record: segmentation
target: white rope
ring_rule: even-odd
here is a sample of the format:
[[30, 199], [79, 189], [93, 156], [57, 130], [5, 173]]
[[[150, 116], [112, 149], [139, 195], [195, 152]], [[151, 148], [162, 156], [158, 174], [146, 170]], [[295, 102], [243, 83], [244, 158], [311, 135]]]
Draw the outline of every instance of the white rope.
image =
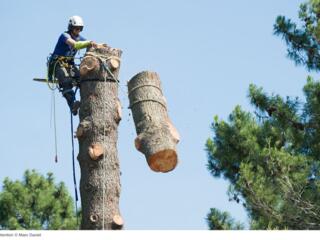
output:
[[55, 96], [55, 92], [53, 89], [52, 93], [53, 99], [53, 110], [54, 126], [54, 131], [55, 147], [55, 162], [58, 162], [58, 156], [57, 141], [57, 134], [56, 119], [56, 109]]
[[105, 170], [106, 160], [106, 106], [106, 97], [107, 93], [106, 86], [106, 78], [105, 76], [104, 89], [104, 97], [103, 95], [104, 106], [103, 106], [104, 108], [103, 113], [104, 111], [103, 117], [104, 121], [103, 119], [104, 124], [103, 129], [103, 134], [104, 148], [103, 146], [104, 151], [103, 158], [103, 191], [103, 230], [105, 230], [105, 180], [106, 174], [105, 176], [106, 168]]
[[51, 86], [51, 83], [49, 81], [49, 63], [47, 69], [47, 74], [46, 78], [47, 84], [49, 88], [52, 92], [51, 103], [51, 109], [50, 124], [51, 126], [52, 116], [53, 114], [54, 131], [55, 157], [55, 162], [58, 162], [58, 157], [57, 140], [57, 136], [56, 117], [56, 113], [55, 94], [55, 90], [58, 89], [58, 82], [55, 77], [55, 71], [58, 60], [54, 65], [53, 69], [52, 80], [53, 82]]
[[55, 94], [55, 90], [51, 90], [52, 94], [51, 95], [51, 103], [50, 120], [50, 127], [52, 127], [52, 119], [53, 121], [54, 139], [55, 157], [55, 162], [58, 162], [58, 158], [57, 135], [56, 118], [56, 111]]

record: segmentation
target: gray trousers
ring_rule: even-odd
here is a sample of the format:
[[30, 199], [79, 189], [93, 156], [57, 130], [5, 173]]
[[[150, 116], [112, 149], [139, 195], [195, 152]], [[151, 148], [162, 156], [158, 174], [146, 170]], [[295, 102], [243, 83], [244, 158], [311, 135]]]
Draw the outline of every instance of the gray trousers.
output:
[[55, 67], [55, 74], [54, 72], [55, 78], [59, 79], [58, 80], [59, 86], [63, 96], [65, 97], [70, 108], [72, 108], [73, 104], [75, 100], [75, 91], [73, 90], [74, 84], [73, 86], [73, 81], [78, 78], [79, 78], [80, 74], [79, 69], [74, 65], [70, 65], [70, 67], [66, 67], [62, 64], [61, 63], [57, 63]]

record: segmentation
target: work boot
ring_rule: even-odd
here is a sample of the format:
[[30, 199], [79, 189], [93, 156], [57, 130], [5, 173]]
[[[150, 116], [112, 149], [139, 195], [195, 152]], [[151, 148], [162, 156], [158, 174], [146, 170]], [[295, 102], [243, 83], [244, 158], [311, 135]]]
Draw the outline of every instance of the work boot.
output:
[[78, 110], [80, 107], [80, 102], [79, 101], [75, 101], [72, 105], [72, 106], [71, 110], [73, 115], [76, 116], [78, 114]]

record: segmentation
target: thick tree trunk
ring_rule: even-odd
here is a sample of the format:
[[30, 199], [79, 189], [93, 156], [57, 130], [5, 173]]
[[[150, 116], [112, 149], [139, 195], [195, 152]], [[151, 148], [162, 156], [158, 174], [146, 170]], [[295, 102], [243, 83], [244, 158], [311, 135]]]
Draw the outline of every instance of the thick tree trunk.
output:
[[[117, 130], [118, 124], [121, 118], [120, 107], [120, 103], [118, 97], [118, 83], [112, 80], [112, 74], [117, 78], [119, 73], [121, 50], [105, 46], [97, 49], [88, 49], [80, 66], [81, 83], [80, 92], [81, 96], [80, 121], [76, 134], [79, 142], [79, 153], [78, 158], [81, 170], [80, 190], [81, 194], [82, 216], [81, 229], [122, 229], [123, 221], [119, 211], [120, 181], [120, 176], [119, 163], [117, 151]], [[111, 70], [111, 75], [106, 66]]]
[[172, 170], [176, 167], [178, 160], [176, 149], [176, 145], [179, 140], [179, 134], [168, 117], [166, 101], [162, 93], [160, 80], [157, 73], [145, 71], [137, 74], [128, 83], [128, 87], [130, 106], [135, 124], [136, 128], [137, 136], [135, 143], [136, 148], [144, 154], [151, 169], [157, 172], [167, 172]]

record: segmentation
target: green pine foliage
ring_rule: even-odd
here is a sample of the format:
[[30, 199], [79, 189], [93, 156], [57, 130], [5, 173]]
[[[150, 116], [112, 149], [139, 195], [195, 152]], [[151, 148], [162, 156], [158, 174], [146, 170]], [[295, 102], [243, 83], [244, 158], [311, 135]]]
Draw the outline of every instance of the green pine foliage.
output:
[[[275, 94], [269, 95], [260, 87], [250, 85], [248, 98], [255, 109], [254, 113], [247, 112], [236, 106], [227, 121], [221, 120], [215, 115], [212, 125], [213, 137], [208, 139], [206, 143], [206, 149], [208, 156], [208, 169], [214, 177], [223, 177], [229, 181], [230, 185], [228, 193], [229, 199], [243, 205], [247, 211], [250, 221], [250, 229], [320, 229], [320, 82], [309, 77], [303, 89], [305, 98], [303, 101], [297, 98], [282, 97]], [[297, 64], [303, 65], [309, 70], [320, 71], [320, 0], [310, 0], [300, 6], [299, 17], [302, 23], [300, 26], [283, 16], [278, 17], [274, 26], [275, 34], [282, 36], [288, 47], [288, 56]], [[209, 229], [236, 229], [234, 221], [228, 214], [222, 213], [216, 209], [211, 209], [207, 217]]]
[[288, 56], [297, 64], [306, 66], [310, 70], [320, 70], [320, 56], [319, 52], [320, 30], [320, 0], [311, 0], [307, 2], [300, 5], [299, 18], [302, 24], [298, 25], [285, 17], [286, 16], [280, 16], [278, 17], [274, 26], [274, 33], [283, 37], [288, 47]]
[[24, 177], [23, 181], [12, 181], [8, 178], [5, 179], [3, 183], [3, 189], [0, 195], [0, 229], [15, 230], [49, 230], [66, 229], [70, 230], [74, 229], [78, 229], [74, 208], [74, 203], [65, 186], [64, 183], [54, 184], [53, 173], [48, 173], [46, 178], [34, 170], [30, 171], [28, 170], [24, 173]]
[[231, 186], [228, 192], [230, 199], [243, 204], [251, 217], [251, 229], [320, 229], [320, 162], [319, 158], [320, 144], [320, 87], [320, 83], [309, 78], [304, 90], [307, 102], [301, 103], [298, 99], [282, 98], [277, 95], [269, 96], [260, 88], [250, 84], [249, 95], [250, 101], [257, 111], [253, 114], [242, 110], [240, 106], [236, 107], [229, 117], [228, 121], [219, 120], [216, 116], [212, 124], [212, 129], [214, 133], [214, 137], [207, 140], [206, 145], [208, 156], [208, 168], [214, 177], [223, 177], [231, 182]]
[[219, 210], [212, 208], [211, 208], [209, 213], [207, 216], [207, 220], [209, 227], [210, 230], [240, 230], [244, 229], [244, 226], [240, 222], [236, 222], [229, 214], [228, 212], [220, 212]]

